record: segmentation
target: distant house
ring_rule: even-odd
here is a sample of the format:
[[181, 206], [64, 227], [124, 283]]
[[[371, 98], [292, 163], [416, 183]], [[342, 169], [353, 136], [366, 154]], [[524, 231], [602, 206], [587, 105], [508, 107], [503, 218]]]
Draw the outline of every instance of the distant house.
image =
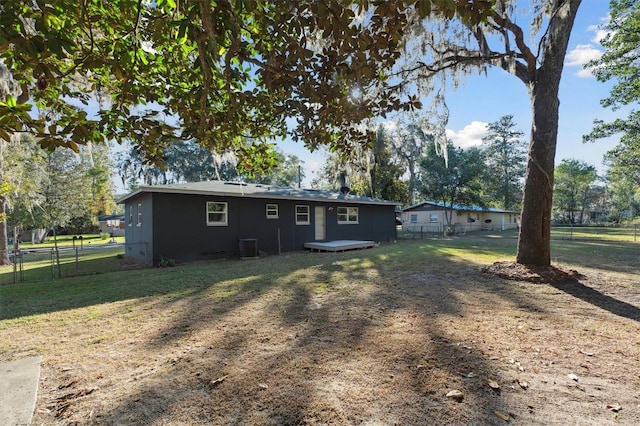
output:
[[[520, 219], [520, 212], [491, 208], [485, 208], [478, 206], [469, 206], [454, 204], [451, 214], [451, 226], [455, 232], [468, 232], [480, 230], [505, 230], [518, 228]], [[449, 214], [443, 202], [425, 201], [403, 209], [401, 217], [404, 231], [439, 233], [444, 232], [448, 224], [445, 214]]]
[[125, 215], [98, 215], [99, 231], [101, 233], [107, 233], [111, 236], [125, 236]]
[[304, 249], [304, 243], [335, 240], [365, 240], [384, 242], [396, 239], [395, 210], [398, 203], [340, 193], [234, 182], [209, 181], [183, 184], [144, 186], [118, 200], [125, 208], [125, 223], [126, 255], [148, 264], [159, 264], [163, 258], [181, 261], [236, 257], [252, 257], [258, 254], [273, 254]]

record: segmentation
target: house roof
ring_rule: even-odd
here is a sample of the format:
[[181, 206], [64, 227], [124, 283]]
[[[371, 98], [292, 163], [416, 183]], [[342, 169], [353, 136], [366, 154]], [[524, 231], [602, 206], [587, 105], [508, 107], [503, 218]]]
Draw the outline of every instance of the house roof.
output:
[[354, 204], [378, 204], [399, 206], [400, 203], [384, 200], [320, 190], [273, 186], [269, 185], [235, 182], [213, 181], [204, 181], [200, 182], [175, 184], [143, 186], [119, 199], [117, 203], [121, 204], [143, 193], [164, 193], [221, 196], [236, 197], [309, 201], [319, 201]]
[[99, 215], [98, 217], [98, 221], [118, 220], [124, 220], [126, 216], [122, 215], [114, 214], [116, 215]]
[[[453, 210], [464, 211], [484, 212], [499, 213], [506, 213], [519, 214], [519, 211], [483, 207], [475, 205], [468, 205], [454, 204], [451, 206]], [[437, 201], [424, 201], [405, 208], [401, 211], [409, 211], [427, 205], [444, 208], [449, 207], [445, 203]]]

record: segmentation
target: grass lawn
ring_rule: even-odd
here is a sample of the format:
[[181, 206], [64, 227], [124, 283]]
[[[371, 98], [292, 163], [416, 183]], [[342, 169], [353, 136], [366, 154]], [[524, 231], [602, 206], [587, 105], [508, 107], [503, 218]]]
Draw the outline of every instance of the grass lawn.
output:
[[15, 278], [20, 285], [29, 284], [41, 284], [45, 281], [55, 278], [97, 274], [121, 270], [121, 258], [124, 254], [124, 246], [120, 244], [113, 244], [108, 242], [102, 243], [98, 240], [94, 240], [94, 244], [86, 243], [82, 249], [79, 245], [75, 247], [68, 245], [59, 245], [57, 254], [52, 250], [53, 246], [21, 246], [22, 256], [22, 264], [17, 266], [18, 276], [14, 278], [14, 265], [0, 266], [0, 284], [13, 284]]
[[[47, 237], [43, 243], [32, 244], [27, 242], [20, 243], [20, 248], [24, 250], [35, 249], [49, 248], [53, 247], [57, 244], [59, 248], [74, 247], [89, 247], [91, 244], [96, 245], [107, 244], [111, 242], [120, 243], [124, 243], [125, 238], [124, 236], [118, 237], [111, 237], [103, 233], [101, 234], [69, 235], [57, 235], [55, 242], [53, 237]], [[82, 240], [78, 239], [82, 236]]]
[[640, 228], [637, 224], [624, 227], [602, 227], [562, 226], [552, 227], [551, 233], [552, 239], [572, 239], [581, 240], [590, 239], [614, 241], [640, 242]]
[[[503, 280], [480, 272], [480, 267], [515, 258], [516, 233], [478, 233], [462, 237], [403, 241], [368, 250], [339, 253], [295, 253], [258, 259], [194, 263], [165, 269], [118, 270], [114, 263], [113, 272], [0, 287], [0, 362], [42, 354], [42, 371], [34, 424], [504, 424], [506, 420], [518, 424], [637, 424], [640, 419], [640, 283], [640, 244], [611, 238], [554, 240], [552, 250], [554, 264], [580, 271], [582, 278], [569, 283], [545, 284]], [[446, 396], [455, 389], [463, 396]]]

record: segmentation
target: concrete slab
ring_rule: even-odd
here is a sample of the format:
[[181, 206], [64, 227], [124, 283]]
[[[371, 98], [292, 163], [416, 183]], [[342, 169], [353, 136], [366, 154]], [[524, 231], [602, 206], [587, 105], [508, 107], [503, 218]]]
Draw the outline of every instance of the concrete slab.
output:
[[4, 363], [0, 363], [0, 424], [10, 426], [26, 426], [30, 425], [34, 411], [39, 380], [41, 356]]
[[321, 251], [334, 252], [357, 249], [361, 249], [374, 247], [375, 244], [374, 241], [348, 240], [335, 240], [337, 241], [317, 242], [313, 242], [305, 243], [303, 247], [313, 250]]

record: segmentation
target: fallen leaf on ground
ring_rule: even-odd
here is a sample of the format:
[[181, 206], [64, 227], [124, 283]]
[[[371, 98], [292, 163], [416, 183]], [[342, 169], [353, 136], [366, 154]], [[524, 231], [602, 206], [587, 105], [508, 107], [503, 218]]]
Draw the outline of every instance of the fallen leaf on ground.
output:
[[91, 389], [87, 389], [81, 390], [77, 392], [68, 394], [60, 397], [55, 400], [58, 402], [62, 402], [67, 401], [73, 399], [79, 398], [83, 396], [89, 395], [95, 391], [97, 390], [97, 388], [93, 388]]
[[500, 385], [495, 381], [494, 380], [490, 380], [489, 379], [488, 384], [491, 388], [495, 390], [499, 390], [500, 389]]
[[87, 389], [78, 391], [74, 393], [70, 393], [55, 399], [55, 413], [54, 417], [59, 419], [65, 417], [70, 414], [71, 410], [70, 409], [73, 403], [74, 399], [89, 395], [94, 392], [97, 388]]
[[66, 384], [64, 384], [59, 386], [58, 389], [63, 389], [71, 387], [77, 384], [78, 382], [78, 380], [73, 380]]
[[453, 399], [459, 402], [464, 398], [464, 394], [461, 391], [457, 390], [450, 390], [446, 395], [446, 397]]
[[228, 376], [226, 375], [211, 381], [210, 384], [211, 387], [214, 387], [218, 385], [224, 381]]
[[494, 411], [494, 414], [499, 418], [507, 422], [510, 421], [510, 417], [508, 413], [504, 413], [500, 411]]
[[573, 373], [571, 373], [566, 376], [572, 380], [577, 381], [579, 380], [578, 376]]
[[529, 385], [528, 382], [524, 381], [520, 381], [519, 379], [516, 379], [516, 382], [521, 388], [525, 390], [528, 389]]
[[623, 408], [618, 404], [608, 404], [607, 407], [607, 409], [612, 410], [610, 411], [617, 412], [619, 411]]

